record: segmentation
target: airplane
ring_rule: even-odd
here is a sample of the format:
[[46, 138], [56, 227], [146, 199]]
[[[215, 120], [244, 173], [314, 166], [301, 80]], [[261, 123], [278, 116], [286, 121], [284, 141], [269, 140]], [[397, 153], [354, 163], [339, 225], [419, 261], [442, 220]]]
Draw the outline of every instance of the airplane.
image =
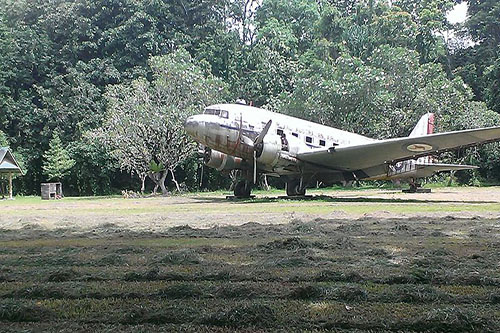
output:
[[223, 172], [242, 169], [243, 179], [237, 182], [234, 188], [234, 196], [240, 198], [251, 197], [252, 183], [256, 184], [258, 173], [276, 177], [286, 177], [286, 192], [288, 196], [303, 196], [306, 192], [306, 187], [314, 181], [320, 181], [325, 184], [344, 183], [359, 180], [401, 180], [410, 182], [410, 191], [415, 192], [420, 185], [415, 181], [441, 171], [476, 169], [476, 166], [438, 163], [434, 155], [444, 152], [492, 142], [500, 141], [500, 126], [441, 133], [434, 133], [434, 113], [428, 113], [422, 116], [416, 126], [408, 137], [379, 140], [290, 116], [242, 104], [216, 104], [205, 108], [203, 114], [188, 117], [184, 125], [186, 132], [201, 145], [205, 165]]

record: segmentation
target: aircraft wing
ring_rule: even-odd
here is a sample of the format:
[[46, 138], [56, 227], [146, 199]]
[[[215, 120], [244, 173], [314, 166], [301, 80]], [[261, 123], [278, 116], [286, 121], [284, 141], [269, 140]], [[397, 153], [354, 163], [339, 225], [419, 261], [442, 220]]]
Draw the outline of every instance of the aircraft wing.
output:
[[500, 126], [493, 127], [434, 134], [416, 137], [408, 137], [376, 141], [364, 144], [341, 147], [335, 147], [296, 154], [298, 159], [321, 166], [337, 170], [352, 171], [368, 168], [387, 163], [392, 163], [403, 160], [416, 158], [442, 152], [476, 145], [491, 142], [500, 141]]

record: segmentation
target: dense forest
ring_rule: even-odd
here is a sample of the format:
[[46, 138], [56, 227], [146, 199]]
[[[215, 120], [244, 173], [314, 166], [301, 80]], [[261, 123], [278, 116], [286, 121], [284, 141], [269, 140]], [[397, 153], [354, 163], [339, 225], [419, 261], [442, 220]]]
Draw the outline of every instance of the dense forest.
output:
[[[185, 188], [194, 190], [200, 187], [198, 159], [190, 145], [178, 159], [162, 160], [171, 150], [181, 150], [168, 144], [183, 141], [173, 136], [165, 143], [151, 135], [149, 144], [159, 148], [149, 164], [131, 167], [136, 161], [129, 160], [144, 152], [131, 149], [119, 152], [109, 142], [113, 137], [126, 148], [129, 141], [137, 142], [132, 133], [118, 131], [128, 123], [142, 131], [144, 122], [151, 125], [147, 129], [169, 130], [161, 122], [178, 124], [185, 116], [199, 112], [208, 104], [234, 101], [240, 97], [258, 106], [377, 138], [406, 136], [423, 113], [436, 112], [438, 131], [455, 130], [500, 124], [500, 3], [496, 0], [468, 0], [468, 20], [459, 24], [450, 24], [445, 15], [460, 1], [442, 0], [80, 0], [0, 0], [0, 146], [9, 145], [26, 173], [15, 180], [17, 193], [32, 194], [39, 192], [40, 183], [49, 179], [64, 178], [66, 193], [83, 195], [109, 194], [124, 188], [139, 190], [142, 184], [151, 189], [155, 179], [146, 175], [159, 168], [170, 169], [163, 175], [173, 189], [172, 177]], [[479, 165], [481, 171], [468, 173], [464, 182], [500, 181], [500, 149], [497, 143], [444, 156]], [[204, 189], [228, 186], [228, 180], [216, 172], [205, 170]], [[66, 170], [51, 170], [49, 163], [59, 159]]]

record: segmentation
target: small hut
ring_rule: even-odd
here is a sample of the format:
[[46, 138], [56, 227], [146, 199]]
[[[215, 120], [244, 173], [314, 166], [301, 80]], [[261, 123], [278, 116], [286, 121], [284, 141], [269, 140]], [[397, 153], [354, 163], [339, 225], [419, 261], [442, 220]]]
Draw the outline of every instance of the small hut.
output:
[[13, 192], [12, 181], [13, 175], [18, 174], [22, 174], [22, 170], [19, 165], [10, 151], [8, 147], [0, 147], [0, 176], [4, 177], [7, 176], [9, 185], [9, 198], [12, 199], [13, 197]]
[[60, 199], [63, 197], [62, 188], [62, 183], [58, 182], [54, 182], [56, 183], [42, 183], [41, 186], [41, 196], [42, 200]]

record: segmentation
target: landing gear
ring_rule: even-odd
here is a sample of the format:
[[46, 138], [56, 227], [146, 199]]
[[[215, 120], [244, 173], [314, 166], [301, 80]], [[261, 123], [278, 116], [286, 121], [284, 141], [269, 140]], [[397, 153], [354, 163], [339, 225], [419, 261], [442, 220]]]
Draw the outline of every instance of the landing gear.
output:
[[303, 185], [301, 188], [301, 184], [300, 180], [296, 179], [298, 180], [292, 180], [288, 182], [287, 183], [286, 190], [287, 196], [304, 196], [306, 192], [306, 189]]
[[431, 189], [427, 189], [421, 188], [421, 184], [417, 183], [415, 179], [412, 178], [409, 180], [409, 184], [410, 188], [408, 189], [403, 189], [402, 192], [405, 193], [431, 193]]
[[234, 196], [237, 198], [250, 198], [251, 192], [251, 187], [252, 187], [250, 182], [245, 180], [240, 180], [242, 181], [237, 182], [234, 188]]

